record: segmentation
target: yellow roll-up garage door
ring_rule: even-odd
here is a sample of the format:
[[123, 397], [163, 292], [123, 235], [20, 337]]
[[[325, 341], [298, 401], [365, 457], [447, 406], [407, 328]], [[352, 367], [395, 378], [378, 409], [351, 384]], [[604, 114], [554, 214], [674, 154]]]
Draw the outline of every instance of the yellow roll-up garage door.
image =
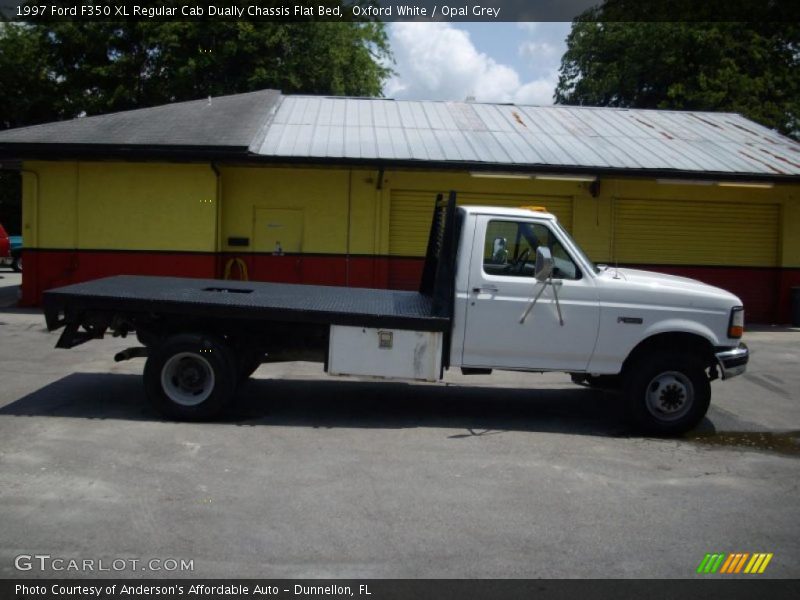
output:
[[[416, 257], [424, 257], [432, 214], [432, 208], [437, 192], [433, 191], [392, 190], [390, 205], [389, 255], [393, 256]], [[572, 197], [550, 197], [516, 194], [497, 194], [459, 193], [457, 199], [459, 205], [483, 205], [513, 207], [536, 205], [545, 207], [558, 218], [560, 222], [568, 231], [572, 227]]]
[[[427, 191], [392, 190], [390, 201], [389, 255], [393, 257], [389, 262], [388, 273], [388, 283], [390, 288], [401, 289], [417, 289], [427, 244], [432, 215], [433, 204], [438, 192]], [[499, 194], [459, 193], [457, 199], [459, 205], [482, 205], [515, 207], [535, 205], [545, 207], [556, 216], [564, 227], [571, 230], [573, 197], [548, 197], [523, 194]]]
[[773, 204], [626, 199], [619, 199], [614, 202], [613, 259], [621, 263], [640, 264], [746, 266], [772, 267], [778, 265], [779, 205]]

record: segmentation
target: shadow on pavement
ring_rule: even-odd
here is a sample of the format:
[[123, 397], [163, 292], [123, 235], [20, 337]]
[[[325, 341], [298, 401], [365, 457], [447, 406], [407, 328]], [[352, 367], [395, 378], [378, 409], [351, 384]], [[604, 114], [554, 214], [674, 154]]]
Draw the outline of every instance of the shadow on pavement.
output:
[[[241, 426], [294, 426], [327, 428], [346, 427], [385, 428], [442, 427], [466, 430], [449, 437], [456, 439], [505, 431], [561, 432], [586, 435], [617, 436], [626, 434], [619, 403], [613, 395], [585, 388], [551, 389], [530, 389], [329, 380], [267, 379], [251, 379], [242, 385], [236, 405], [223, 422]], [[162, 418], [145, 402], [141, 379], [139, 375], [75, 373], [48, 385], [0, 409], [0, 415], [65, 417], [70, 418], [158, 421]]]
[[0, 287], [0, 306], [3, 310], [10, 309], [15, 309], [19, 300], [19, 286]]

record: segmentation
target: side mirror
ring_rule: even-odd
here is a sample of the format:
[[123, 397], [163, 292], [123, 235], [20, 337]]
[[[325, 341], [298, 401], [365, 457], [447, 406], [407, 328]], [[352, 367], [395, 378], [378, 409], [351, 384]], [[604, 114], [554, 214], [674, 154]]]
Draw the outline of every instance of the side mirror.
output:
[[538, 246], [536, 252], [535, 277], [538, 281], [543, 282], [549, 278], [554, 268], [554, 263], [550, 249], [545, 246]]

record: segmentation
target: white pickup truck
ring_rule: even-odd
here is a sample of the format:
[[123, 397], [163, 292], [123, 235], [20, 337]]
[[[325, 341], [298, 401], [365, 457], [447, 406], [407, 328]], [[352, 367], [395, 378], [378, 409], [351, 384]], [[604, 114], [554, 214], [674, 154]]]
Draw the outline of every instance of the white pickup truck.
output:
[[736, 295], [687, 278], [593, 264], [553, 216], [538, 208], [457, 207], [453, 191], [448, 200], [437, 199], [419, 292], [166, 277], [116, 276], [49, 290], [43, 300], [49, 330], [66, 326], [56, 347], [69, 348], [111, 332], [123, 336], [134, 331], [142, 345], [116, 354], [116, 361], [146, 355], [144, 374], [146, 395], [165, 416], [181, 419], [212, 419], [233, 400], [238, 384], [264, 362], [317, 360], [332, 374], [435, 381], [449, 368], [460, 368], [465, 373], [485, 373], [495, 370], [570, 372], [575, 383], [619, 390], [631, 421], [640, 431], [662, 435], [678, 435], [696, 426], [709, 408], [711, 381], [744, 373], [750, 353], [743, 342], [744, 309]]

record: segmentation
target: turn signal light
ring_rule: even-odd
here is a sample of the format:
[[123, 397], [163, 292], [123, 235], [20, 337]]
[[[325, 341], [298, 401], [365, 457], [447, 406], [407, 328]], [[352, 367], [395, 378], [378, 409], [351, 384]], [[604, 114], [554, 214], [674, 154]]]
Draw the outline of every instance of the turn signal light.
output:
[[731, 338], [741, 338], [744, 331], [744, 307], [734, 307], [731, 311], [730, 322], [729, 320], [728, 337]]

